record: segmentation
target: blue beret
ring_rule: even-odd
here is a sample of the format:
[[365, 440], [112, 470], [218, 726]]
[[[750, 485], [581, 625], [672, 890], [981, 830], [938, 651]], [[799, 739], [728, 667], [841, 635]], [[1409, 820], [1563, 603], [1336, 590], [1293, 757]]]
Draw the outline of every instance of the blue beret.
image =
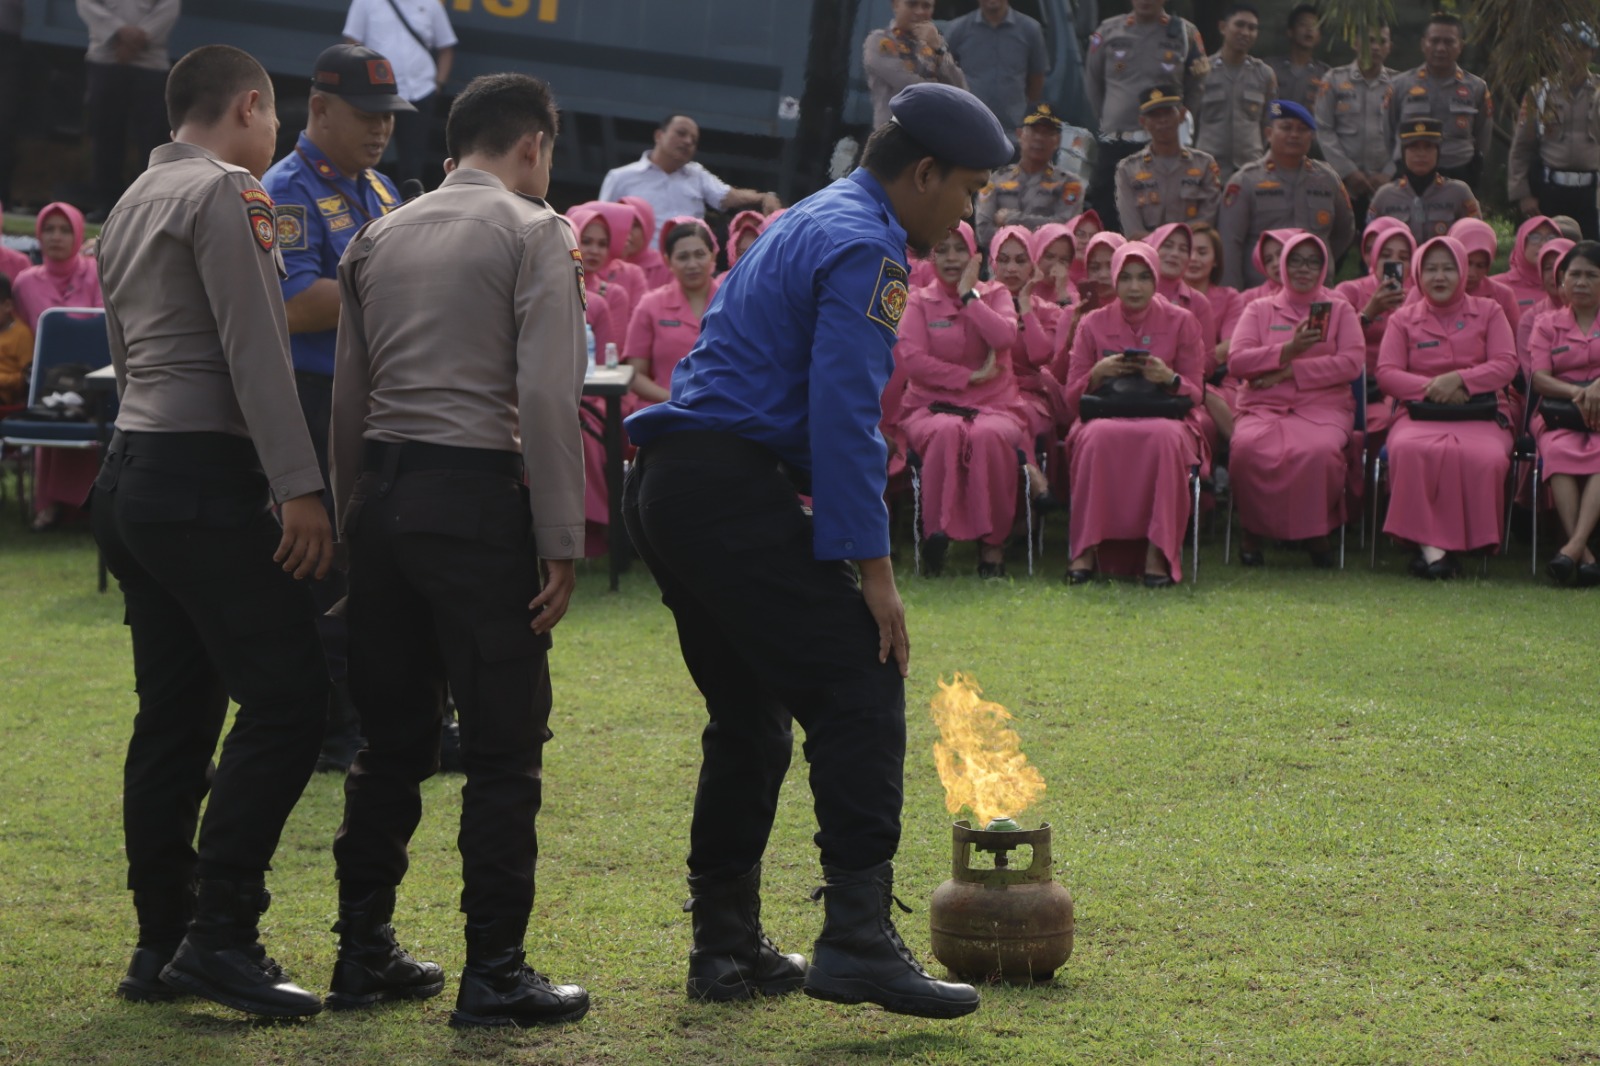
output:
[[1296, 119], [1302, 122], [1314, 132], [1317, 128], [1317, 124], [1312, 114], [1303, 106], [1295, 102], [1284, 100], [1274, 100], [1269, 106], [1269, 120], [1288, 119]]
[[890, 100], [889, 107], [894, 121], [940, 162], [973, 169], [991, 169], [1011, 163], [1016, 150], [999, 121], [984, 103], [968, 91], [941, 83], [919, 83], [903, 89]]

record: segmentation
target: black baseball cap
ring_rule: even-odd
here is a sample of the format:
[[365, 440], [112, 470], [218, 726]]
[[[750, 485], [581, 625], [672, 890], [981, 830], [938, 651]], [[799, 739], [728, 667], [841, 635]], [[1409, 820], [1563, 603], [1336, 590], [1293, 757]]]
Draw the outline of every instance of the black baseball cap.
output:
[[337, 44], [325, 49], [317, 58], [312, 77], [313, 88], [317, 91], [339, 96], [359, 110], [370, 113], [416, 111], [412, 104], [399, 95], [391, 63], [377, 52], [359, 45]]

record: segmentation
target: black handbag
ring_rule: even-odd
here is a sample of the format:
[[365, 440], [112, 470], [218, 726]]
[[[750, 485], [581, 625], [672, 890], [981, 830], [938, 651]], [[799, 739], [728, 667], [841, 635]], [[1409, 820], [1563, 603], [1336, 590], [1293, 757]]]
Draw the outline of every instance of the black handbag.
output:
[[1472, 394], [1465, 403], [1457, 404], [1437, 403], [1424, 400], [1404, 402], [1412, 420], [1419, 421], [1494, 421], [1499, 414], [1497, 397], [1495, 392]]
[[[1587, 432], [1589, 428], [1574, 402], [1570, 400], [1550, 398], [1546, 397], [1539, 400], [1539, 412], [1547, 429], [1557, 429]], [[1583, 388], [1588, 387], [1594, 381], [1571, 382]]]
[[1100, 418], [1147, 418], [1182, 419], [1193, 408], [1193, 400], [1187, 396], [1168, 392], [1161, 386], [1141, 376], [1114, 377], [1094, 391], [1083, 395], [1079, 405], [1081, 421], [1087, 422]]

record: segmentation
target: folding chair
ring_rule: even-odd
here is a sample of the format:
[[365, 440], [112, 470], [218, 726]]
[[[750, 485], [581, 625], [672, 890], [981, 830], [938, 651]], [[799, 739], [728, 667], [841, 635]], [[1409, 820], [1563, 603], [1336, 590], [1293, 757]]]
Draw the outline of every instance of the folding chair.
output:
[[1539, 405], [1539, 397], [1529, 389], [1523, 423], [1513, 445], [1502, 544], [1509, 545], [1512, 519], [1517, 489], [1524, 463], [1531, 464], [1530, 498], [1531, 504], [1531, 570], [1536, 579], [1539, 575], [1538, 542], [1539, 493], [1542, 474], [1542, 460], [1538, 453], [1536, 439], [1532, 433], [1532, 422]]

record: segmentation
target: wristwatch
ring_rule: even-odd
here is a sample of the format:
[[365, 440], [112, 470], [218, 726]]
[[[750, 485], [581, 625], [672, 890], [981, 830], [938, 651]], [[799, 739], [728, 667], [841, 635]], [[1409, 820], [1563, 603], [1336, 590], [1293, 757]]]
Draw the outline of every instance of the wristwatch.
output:
[[976, 288], [974, 288], [961, 295], [961, 300], [964, 306], [974, 300], [979, 298], [980, 294]]
[[1179, 374], [1175, 373], [1166, 386], [1169, 391], [1176, 391], [1182, 386], [1182, 379]]

